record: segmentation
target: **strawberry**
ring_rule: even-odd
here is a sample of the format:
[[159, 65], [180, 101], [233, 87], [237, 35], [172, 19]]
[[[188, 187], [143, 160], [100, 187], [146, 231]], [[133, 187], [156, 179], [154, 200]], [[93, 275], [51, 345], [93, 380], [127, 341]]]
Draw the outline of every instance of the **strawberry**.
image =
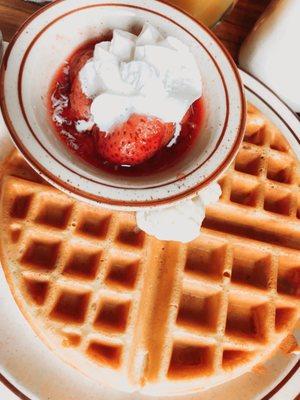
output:
[[171, 140], [174, 135], [175, 129], [175, 127], [173, 123], [165, 123], [164, 126], [165, 126], [164, 139], [163, 137], [162, 147], [166, 146]]
[[96, 132], [96, 136], [97, 150], [101, 157], [110, 162], [119, 165], [137, 165], [151, 158], [154, 154], [168, 143], [173, 135], [174, 131], [174, 124], [166, 124], [156, 118], [149, 118], [141, 115], [133, 114], [127, 121], [119, 125], [112, 131], [108, 133], [104, 132]]
[[76, 77], [73, 82], [71, 89], [71, 92], [69, 98], [70, 98], [70, 102], [73, 113], [75, 119], [82, 120], [88, 120], [90, 116], [90, 108], [92, 100], [85, 95], [82, 90], [81, 83], [79, 79], [79, 77]]
[[188, 122], [191, 116], [191, 115], [193, 111], [191, 106], [187, 111], [183, 118], [181, 122], [181, 124], [184, 124]]
[[87, 62], [88, 61], [93, 57], [93, 51], [91, 48], [90, 50], [86, 50], [82, 51], [78, 54], [77, 52], [76, 55], [71, 58], [70, 63], [70, 75], [71, 83], [77, 77], [80, 71]]
[[93, 55], [92, 49], [84, 52], [78, 57], [74, 58], [70, 63], [70, 77], [71, 83], [70, 102], [73, 113], [75, 119], [82, 120], [88, 120], [90, 116], [90, 112], [91, 100], [83, 93], [79, 77], [79, 72], [87, 62]]

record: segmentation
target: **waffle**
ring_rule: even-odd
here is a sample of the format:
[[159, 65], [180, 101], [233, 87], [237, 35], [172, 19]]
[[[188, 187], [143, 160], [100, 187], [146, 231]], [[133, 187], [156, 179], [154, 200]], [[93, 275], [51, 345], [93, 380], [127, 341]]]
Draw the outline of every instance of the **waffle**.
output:
[[299, 164], [283, 136], [258, 110], [249, 105], [247, 128], [244, 141], [234, 163], [221, 181], [223, 194], [218, 204], [209, 207], [200, 236], [189, 244], [162, 242], [145, 234], [136, 227], [134, 214], [115, 212], [76, 201], [48, 185], [28, 167], [19, 154], [15, 152], [2, 167], [1, 206], [1, 261], [13, 294], [21, 310], [33, 328], [47, 345], [64, 360], [91, 378], [108, 384], [125, 391], [139, 390], [144, 393], [158, 395], [188, 393], [206, 389], [241, 375], [261, 363], [279, 348], [295, 327], [300, 313], [300, 211]]

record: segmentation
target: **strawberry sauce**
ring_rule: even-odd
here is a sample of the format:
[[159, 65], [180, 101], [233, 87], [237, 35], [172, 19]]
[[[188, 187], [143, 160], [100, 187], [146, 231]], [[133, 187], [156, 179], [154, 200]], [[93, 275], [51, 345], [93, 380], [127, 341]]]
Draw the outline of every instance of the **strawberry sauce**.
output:
[[76, 66], [76, 58], [88, 50], [92, 51], [95, 45], [100, 40], [95, 40], [80, 47], [64, 64], [57, 72], [50, 87], [48, 103], [50, 117], [58, 137], [66, 146], [72, 152], [88, 163], [98, 168], [114, 174], [129, 176], [143, 176], [164, 170], [175, 164], [192, 145], [200, 133], [201, 123], [203, 119], [203, 100], [199, 99], [193, 103], [182, 122], [182, 129], [175, 143], [170, 144], [160, 150], [150, 159], [138, 165], [132, 166], [115, 165], [108, 162], [102, 158], [97, 151], [97, 139], [93, 133], [94, 129], [90, 131], [78, 132], [76, 128], [76, 118], [70, 104], [71, 85], [72, 75]]

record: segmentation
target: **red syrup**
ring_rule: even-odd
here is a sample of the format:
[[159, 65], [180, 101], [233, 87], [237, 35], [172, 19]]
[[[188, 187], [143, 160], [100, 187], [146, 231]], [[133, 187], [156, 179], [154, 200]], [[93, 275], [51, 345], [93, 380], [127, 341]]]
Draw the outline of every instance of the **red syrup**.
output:
[[[75, 60], [88, 50], [92, 52], [95, 45], [100, 40], [94, 40], [85, 44], [75, 51], [58, 70], [52, 82], [49, 92], [48, 104], [51, 120], [58, 137], [70, 151], [86, 162], [106, 172], [126, 176], [144, 176], [165, 170], [170, 167], [176, 164], [192, 146], [200, 133], [204, 114], [204, 108], [202, 98], [195, 101], [190, 108], [184, 118], [181, 125], [181, 131], [175, 143], [168, 145], [159, 151], [150, 159], [138, 165], [133, 166], [117, 165], [112, 164], [103, 159], [97, 152], [96, 141], [93, 131], [78, 132], [76, 128], [76, 122], [70, 104], [71, 80], [72, 70], [71, 65], [74, 65]], [[54, 120], [55, 108], [57, 113], [57, 104], [60, 104], [59, 111], [60, 123]], [[104, 40], [110, 40], [110, 38], [101, 39]]]

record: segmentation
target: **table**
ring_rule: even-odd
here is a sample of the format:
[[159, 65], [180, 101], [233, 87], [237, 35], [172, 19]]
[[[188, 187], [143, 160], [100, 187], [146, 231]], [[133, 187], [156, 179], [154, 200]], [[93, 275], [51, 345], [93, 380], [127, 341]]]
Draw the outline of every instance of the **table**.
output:
[[[215, 28], [215, 32], [229, 50], [235, 60], [237, 60], [239, 48], [244, 39], [251, 30], [257, 20], [271, 0], [239, 0], [235, 8], [230, 15], [229, 15]], [[20, 0], [0, 0], [0, 28], [2, 31], [4, 36], [4, 40], [9, 41], [18, 28], [34, 11], [38, 10], [42, 6]]]

